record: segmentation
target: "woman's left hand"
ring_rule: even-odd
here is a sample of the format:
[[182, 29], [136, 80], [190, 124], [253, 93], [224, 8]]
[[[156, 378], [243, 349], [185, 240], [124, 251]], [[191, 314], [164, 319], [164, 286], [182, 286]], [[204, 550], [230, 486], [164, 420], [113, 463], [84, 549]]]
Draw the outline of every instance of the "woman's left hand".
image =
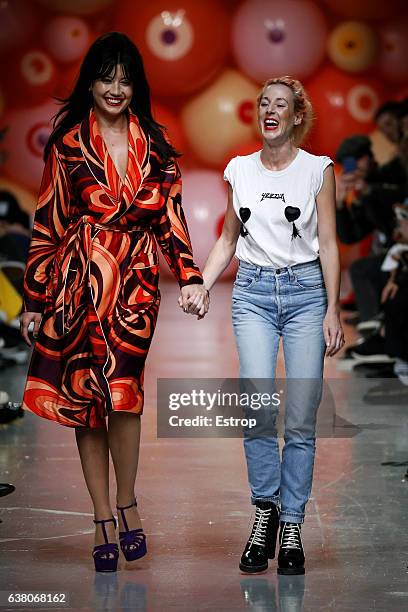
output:
[[181, 288], [181, 294], [178, 301], [181, 308], [183, 308], [184, 312], [196, 315], [198, 319], [203, 318], [208, 311], [209, 307], [209, 293], [203, 284], [193, 284], [191, 285], [187, 285]]
[[326, 356], [334, 356], [344, 345], [344, 335], [338, 311], [334, 309], [328, 309], [323, 324], [323, 328], [326, 345]]

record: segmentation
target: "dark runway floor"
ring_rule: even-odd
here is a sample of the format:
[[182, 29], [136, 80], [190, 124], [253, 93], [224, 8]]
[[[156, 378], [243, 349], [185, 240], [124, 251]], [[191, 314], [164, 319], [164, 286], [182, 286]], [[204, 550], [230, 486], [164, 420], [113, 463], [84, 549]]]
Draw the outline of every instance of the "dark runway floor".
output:
[[[353, 381], [350, 373], [336, 368], [335, 362], [328, 363], [327, 373], [341, 397], [336, 403], [337, 430], [319, 437], [313, 490], [303, 531], [307, 561], [305, 577], [277, 577], [275, 560], [266, 573], [251, 578], [238, 572], [239, 558], [248, 535], [251, 513], [241, 439], [156, 439], [156, 378], [237, 376], [238, 368], [229, 315], [230, 288], [221, 286], [212, 297], [213, 312], [202, 322], [186, 317], [175, 307], [176, 287], [162, 287], [164, 298], [157, 331], [146, 372], [146, 398], [139, 472], [136, 490], [143, 523], [148, 539], [148, 555], [133, 565], [122, 565], [117, 575], [95, 575], [91, 554], [93, 538], [92, 511], [80, 468], [73, 431], [31, 415], [0, 428], [0, 480], [15, 483], [16, 492], [0, 500], [1, 596], [11, 592], [47, 591], [68, 593], [69, 606], [56, 609], [89, 610], [199, 610], [224, 611], [241, 610], [298, 612], [302, 611], [389, 612], [408, 609], [408, 482], [403, 481], [404, 467], [380, 465], [386, 460], [404, 461], [408, 459], [408, 406], [368, 406], [361, 399], [367, 380]], [[26, 367], [20, 366], [0, 373], [0, 388], [8, 390], [16, 401], [20, 398]], [[28, 609], [7, 603], [6, 610]], [[32, 604], [29, 609], [47, 609], [46, 605]]]

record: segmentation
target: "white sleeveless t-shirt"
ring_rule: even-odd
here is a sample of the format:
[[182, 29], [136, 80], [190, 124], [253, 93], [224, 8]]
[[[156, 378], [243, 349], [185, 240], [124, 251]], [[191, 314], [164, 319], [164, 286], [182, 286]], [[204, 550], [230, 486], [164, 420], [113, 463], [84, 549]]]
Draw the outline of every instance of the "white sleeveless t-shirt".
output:
[[247, 156], [239, 156], [232, 159], [228, 164], [224, 172], [224, 180], [229, 182], [233, 190], [233, 207], [241, 223], [241, 230], [237, 243], [235, 255], [240, 260], [257, 265], [279, 268], [312, 261], [319, 257], [319, 249], [317, 225], [316, 197], [320, 190], [323, 182], [323, 173], [326, 167], [333, 163], [329, 157], [313, 155], [299, 148], [297, 155], [287, 168], [279, 171], [269, 170], [262, 164], [259, 151]]

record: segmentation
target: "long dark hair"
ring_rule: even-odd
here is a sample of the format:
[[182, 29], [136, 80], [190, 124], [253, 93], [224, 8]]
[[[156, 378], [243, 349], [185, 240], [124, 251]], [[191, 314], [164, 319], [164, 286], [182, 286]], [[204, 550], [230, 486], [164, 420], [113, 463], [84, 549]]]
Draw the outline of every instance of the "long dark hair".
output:
[[124, 34], [117, 32], [111, 32], [101, 36], [91, 45], [82, 63], [79, 75], [70, 96], [58, 100], [63, 105], [54, 117], [53, 130], [44, 149], [44, 159], [46, 159], [53, 144], [71, 128], [88, 116], [89, 111], [93, 104], [93, 97], [90, 87], [95, 80], [105, 77], [113, 72], [118, 64], [122, 65], [125, 77], [133, 84], [134, 91], [130, 106], [131, 110], [136, 114], [142, 128], [155, 142], [164, 166], [180, 155], [167, 140], [163, 132], [165, 128], [153, 119], [151, 108], [150, 91], [145, 72], [141, 55], [134, 43]]

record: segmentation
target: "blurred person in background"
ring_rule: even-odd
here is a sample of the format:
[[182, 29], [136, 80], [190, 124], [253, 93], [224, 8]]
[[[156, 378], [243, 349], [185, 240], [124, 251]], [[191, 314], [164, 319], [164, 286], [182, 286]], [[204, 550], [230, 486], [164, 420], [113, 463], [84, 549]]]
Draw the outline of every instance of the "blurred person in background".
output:
[[385, 353], [395, 359], [393, 367], [393, 376], [398, 379], [391, 384], [381, 383], [368, 391], [365, 397], [365, 402], [377, 404], [403, 404], [407, 405], [408, 401], [408, 203], [395, 208], [398, 221], [395, 233], [395, 244], [388, 252], [381, 268], [388, 273], [389, 277], [381, 296], [384, 312], [384, 337]]
[[5, 259], [26, 262], [31, 232], [29, 215], [23, 211], [19, 205], [18, 201], [12, 193], [3, 189], [0, 192], [0, 258]]
[[337, 182], [336, 213], [337, 233], [340, 241], [346, 244], [355, 244], [368, 236], [372, 235], [371, 253], [366, 257], [358, 259], [352, 263], [349, 270], [355, 294], [360, 320], [358, 327], [359, 331], [374, 331], [379, 328], [380, 322], [377, 318], [380, 311], [380, 296], [387, 278], [381, 271], [381, 265], [387, 249], [392, 245], [395, 220], [393, 205], [405, 197], [406, 179], [405, 168], [399, 156], [384, 166], [379, 166], [373, 158], [369, 137], [362, 135], [357, 135], [348, 138], [342, 143], [336, 153], [336, 159], [343, 167]]
[[258, 124], [263, 140], [263, 149], [251, 155], [232, 158], [224, 173], [229, 192], [227, 209], [222, 233], [208, 257], [203, 274], [206, 287], [210, 290], [235, 255], [240, 260], [232, 297], [232, 318], [239, 356], [241, 380], [264, 378], [274, 381], [279, 343], [282, 336], [287, 379], [301, 379], [310, 384], [310, 393], [300, 393], [301, 398], [294, 396], [307, 385], [297, 380], [295, 393], [286, 403], [285, 442], [281, 461], [276, 434], [253, 436], [244, 430], [244, 443], [252, 502], [255, 506], [255, 520], [240, 562], [240, 570], [248, 574], [264, 571], [275, 554], [275, 546], [280, 523], [278, 566], [279, 574], [303, 574], [305, 559], [301, 535], [301, 527], [312, 485], [315, 450], [315, 429], [317, 409], [320, 403], [324, 355], [333, 356], [342, 347], [344, 340], [338, 310], [340, 272], [335, 225], [335, 185], [332, 161], [326, 156], [314, 156], [299, 147], [312, 124], [312, 107], [301, 83], [289, 77], [267, 80], [257, 100]]
[[400, 133], [399, 114], [400, 110], [399, 103], [395, 101], [389, 101], [380, 106], [375, 115], [374, 120], [376, 124], [376, 130], [370, 134], [370, 139], [374, 158], [379, 165], [385, 164], [392, 160], [398, 153], [398, 149], [400, 138]]
[[21, 208], [16, 198], [10, 191], [4, 189], [0, 191], [0, 370], [18, 364], [26, 363], [29, 355], [27, 348], [23, 343], [18, 328], [18, 316], [21, 309], [23, 289], [23, 271], [27, 256], [31, 232], [29, 215]]
[[96, 528], [93, 555], [96, 571], [116, 571], [119, 553], [109, 493], [109, 450], [112, 456], [116, 479], [120, 547], [127, 561], [134, 561], [146, 554], [146, 540], [138, 512], [134, 489], [139, 456], [140, 422], [144, 400], [143, 384], [145, 363], [155, 327], [160, 303], [157, 241], [181, 288], [182, 302], [186, 308], [189, 298], [198, 298], [205, 312], [208, 304], [208, 293], [203, 286], [202, 276], [194, 262], [181, 199], [181, 180], [175, 152], [162, 127], [152, 118], [149, 87], [139, 51], [127, 36], [114, 32], [102, 36], [93, 43], [85, 57], [74, 89], [56, 116], [53, 131], [45, 149], [45, 166], [26, 269], [21, 332], [30, 346], [29, 325], [33, 322], [35, 343], [23, 400], [24, 408], [62, 425], [74, 428], [85, 480], [93, 503]]

